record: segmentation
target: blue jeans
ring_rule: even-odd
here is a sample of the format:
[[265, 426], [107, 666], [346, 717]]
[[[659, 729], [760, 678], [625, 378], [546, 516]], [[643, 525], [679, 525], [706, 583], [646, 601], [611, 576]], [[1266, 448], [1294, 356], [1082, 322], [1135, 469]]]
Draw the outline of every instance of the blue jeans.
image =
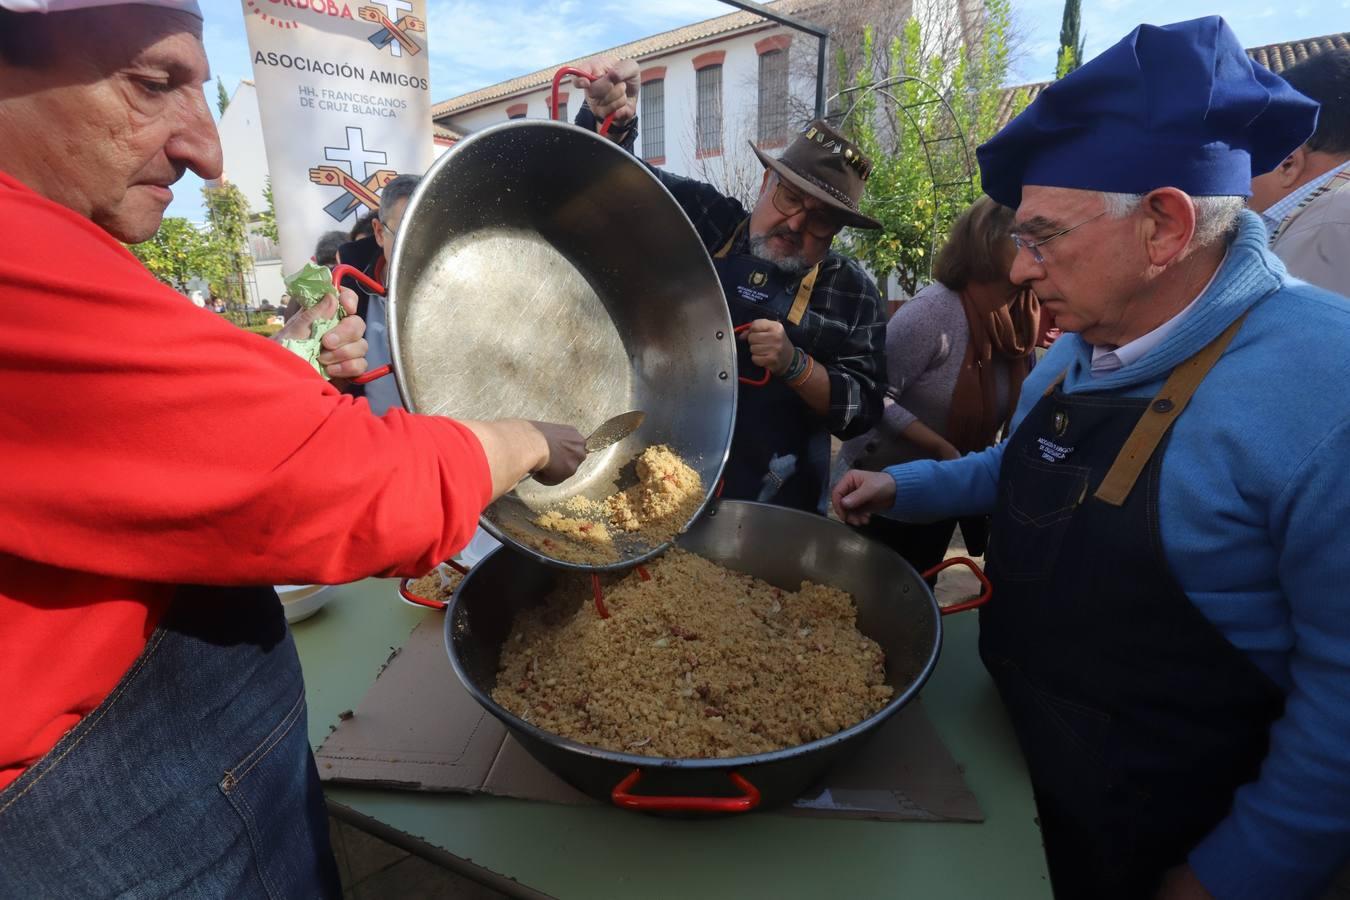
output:
[[308, 741], [304, 692], [298, 659], [278, 601], [271, 589], [183, 588], [144, 651], [107, 699], [0, 795], [0, 897], [47, 898], [127, 897], [284, 898], [341, 897], [340, 883], [329, 843], [326, 810]]

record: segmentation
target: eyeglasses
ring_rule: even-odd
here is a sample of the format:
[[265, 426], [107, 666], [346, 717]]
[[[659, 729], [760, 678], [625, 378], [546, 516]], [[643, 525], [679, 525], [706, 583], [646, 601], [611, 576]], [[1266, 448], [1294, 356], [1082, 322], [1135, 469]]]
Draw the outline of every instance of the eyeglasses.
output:
[[1040, 248], [1057, 238], [1069, 233], [1080, 227], [1093, 221], [1106, 214], [1105, 210], [1074, 225], [1051, 234], [1046, 237], [1036, 241], [1029, 241], [1016, 232], [1010, 233], [1010, 237], [1018, 251], [1027, 250], [1031, 252], [1034, 260], [1037, 264], [1045, 264], [1045, 259]]
[[776, 187], [772, 197], [772, 202], [777, 211], [786, 217], [791, 218], [805, 211], [806, 215], [803, 227], [806, 232], [817, 238], [825, 239], [834, 237], [843, 227], [834, 217], [824, 212], [806, 209], [804, 199], [788, 189], [780, 182]]

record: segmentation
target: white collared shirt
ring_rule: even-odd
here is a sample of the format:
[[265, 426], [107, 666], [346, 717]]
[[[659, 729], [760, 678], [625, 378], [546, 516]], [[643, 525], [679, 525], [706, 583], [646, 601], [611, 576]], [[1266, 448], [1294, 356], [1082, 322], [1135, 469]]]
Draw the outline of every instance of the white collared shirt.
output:
[[1093, 378], [1101, 377], [1131, 364], [1140, 359], [1166, 339], [1182, 322], [1213, 283], [1227, 258], [1227, 253], [1216, 269], [1210, 280], [1191, 302], [1181, 311], [1151, 331], [1120, 347], [1102, 345], [1093, 347], [1090, 372]]

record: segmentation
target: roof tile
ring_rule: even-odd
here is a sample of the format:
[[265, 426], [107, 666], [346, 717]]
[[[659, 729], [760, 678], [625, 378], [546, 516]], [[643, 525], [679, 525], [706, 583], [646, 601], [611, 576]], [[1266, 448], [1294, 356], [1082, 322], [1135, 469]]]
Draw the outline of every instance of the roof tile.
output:
[[1317, 53], [1335, 49], [1350, 49], [1350, 31], [1286, 43], [1271, 44], [1246, 50], [1248, 55], [1254, 60], [1278, 74]]

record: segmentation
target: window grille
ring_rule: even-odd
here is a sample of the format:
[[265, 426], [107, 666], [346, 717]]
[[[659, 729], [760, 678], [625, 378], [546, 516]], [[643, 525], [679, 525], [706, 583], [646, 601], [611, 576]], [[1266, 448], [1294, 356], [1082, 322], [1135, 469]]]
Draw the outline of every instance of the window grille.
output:
[[641, 86], [639, 119], [643, 158], [648, 160], [664, 158], [664, 79], [648, 81]]
[[787, 135], [788, 113], [788, 55], [786, 50], [774, 50], [759, 55], [758, 110], [758, 142], [763, 143], [775, 143], [785, 141]]
[[704, 154], [720, 152], [722, 148], [722, 66], [716, 65], [697, 70], [697, 153]]

